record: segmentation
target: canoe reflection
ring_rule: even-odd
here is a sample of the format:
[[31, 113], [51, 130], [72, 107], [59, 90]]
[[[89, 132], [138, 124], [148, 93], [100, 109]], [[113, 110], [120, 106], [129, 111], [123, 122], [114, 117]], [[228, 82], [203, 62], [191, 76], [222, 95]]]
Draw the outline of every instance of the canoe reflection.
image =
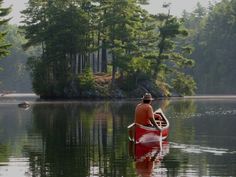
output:
[[165, 155], [167, 155], [169, 152], [169, 145], [168, 141], [164, 141], [160, 143], [159, 142], [157, 143], [136, 144], [132, 142], [129, 142], [129, 152], [130, 156], [134, 159], [136, 171], [137, 175], [140, 176], [145, 177], [152, 176], [153, 169], [160, 166], [163, 159]]

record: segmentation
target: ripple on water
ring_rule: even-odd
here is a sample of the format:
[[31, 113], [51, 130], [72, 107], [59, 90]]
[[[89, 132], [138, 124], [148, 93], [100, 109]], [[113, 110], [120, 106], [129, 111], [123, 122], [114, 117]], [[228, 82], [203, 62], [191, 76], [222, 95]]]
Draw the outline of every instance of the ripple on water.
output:
[[222, 148], [216, 148], [208, 147], [197, 145], [182, 144], [174, 143], [172, 142], [171, 144], [170, 142], [171, 148], [179, 149], [183, 151], [183, 152], [190, 153], [198, 153], [196, 154], [205, 153], [210, 153], [215, 155], [232, 154], [232, 153], [235, 154], [235, 151], [229, 151], [228, 149]]

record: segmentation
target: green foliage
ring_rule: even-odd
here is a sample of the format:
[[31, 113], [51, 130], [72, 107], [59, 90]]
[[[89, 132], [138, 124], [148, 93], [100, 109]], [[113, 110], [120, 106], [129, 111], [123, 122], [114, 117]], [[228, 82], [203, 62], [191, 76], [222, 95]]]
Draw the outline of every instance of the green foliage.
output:
[[168, 78], [167, 73], [169, 73], [170, 72], [168, 67], [166, 66], [168, 65], [163, 64], [159, 66], [160, 70], [158, 73], [158, 74], [157, 78], [156, 83], [160, 89], [162, 94], [164, 95], [162, 96], [171, 96], [171, 87], [168, 82], [167, 79]]
[[193, 79], [190, 75], [186, 75], [182, 73], [177, 73], [174, 79], [172, 79], [172, 81], [173, 89], [179, 94], [183, 96], [186, 95], [193, 95], [195, 92], [196, 88], [196, 84]]
[[[192, 85], [195, 85], [194, 80], [190, 82], [184, 80], [189, 78], [187, 77], [182, 77], [185, 76], [186, 68], [190, 68], [194, 66], [194, 60], [187, 58], [191, 53], [192, 50], [188, 43], [186, 44], [182, 42], [188, 34], [187, 30], [184, 28], [182, 20], [177, 18], [178, 17], [173, 17], [169, 15], [160, 14], [160, 15], [154, 17], [161, 22], [158, 24], [159, 30], [159, 39], [158, 43], [159, 53], [154, 66], [154, 74], [157, 78], [157, 82], [163, 94], [167, 96], [171, 95], [171, 89], [176, 87], [175, 91], [177, 91], [179, 95], [190, 94], [194, 94], [194, 89], [179, 89], [181, 84], [181, 88], [192, 88]], [[172, 82], [178, 79], [180, 85], [177, 85], [177, 82]], [[175, 74], [178, 73], [178, 75]]]
[[129, 68], [132, 73], [134, 72], [138, 72], [140, 71], [147, 74], [151, 72], [150, 67], [151, 69], [151, 61], [147, 59], [143, 59], [142, 57], [136, 57], [132, 58], [132, 59], [129, 64]]
[[15, 25], [3, 25], [5, 26], [1, 28], [5, 31], [9, 31], [5, 37], [7, 43], [11, 43], [11, 47], [9, 49], [10, 53], [11, 54], [5, 57], [0, 61], [0, 65], [4, 68], [0, 75], [0, 80], [2, 81], [2, 85], [0, 86], [0, 90], [11, 91], [19, 92], [21, 93], [28, 92], [32, 92], [30, 75], [26, 68], [26, 64], [27, 58], [31, 55], [36, 55], [41, 52], [38, 48], [34, 47], [35, 48], [30, 48], [27, 52], [23, 51], [22, 46], [23, 43], [25, 43], [25, 39], [23, 35], [19, 32], [19, 28]]
[[53, 88], [53, 84], [48, 82], [47, 77], [47, 66], [45, 66], [45, 62], [44, 64], [40, 59], [35, 57], [32, 57], [28, 59], [27, 65], [31, 72], [32, 78], [33, 84], [32, 82], [33, 87], [33, 91], [37, 94], [39, 94], [43, 97], [50, 96]]
[[[5, 37], [7, 33], [6, 31], [3, 31], [3, 26], [9, 22], [7, 21], [11, 20], [9, 19], [4, 18], [11, 12], [11, 7], [7, 8], [3, 8], [3, 6], [2, 8], [3, 0], [0, 0], [0, 59], [8, 55], [9, 54], [9, 50], [8, 50], [11, 45], [5, 41]], [[0, 68], [1, 70], [1, 66]]]
[[78, 87], [80, 92], [89, 91], [93, 91], [95, 88], [95, 82], [92, 71], [90, 70], [92, 69], [87, 68], [84, 73], [83, 73], [78, 76], [78, 81], [77, 79], [78, 85]]
[[200, 4], [194, 12], [189, 14], [185, 14], [185, 25], [191, 32], [191, 34], [187, 40], [193, 44], [195, 50], [193, 52], [191, 56], [196, 62], [196, 66], [193, 71], [193, 75], [198, 85], [198, 90], [196, 91], [200, 94], [222, 94], [226, 93], [231, 94], [236, 93], [235, 66], [236, 65], [235, 60], [236, 53], [235, 52], [236, 30], [235, 32], [236, 26], [235, 16], [236, 10], [236, 2], [234, 1], [225, 0], [211, 6], [207, 12]]
[[[89, 38], [87, 38], [89, 22], [88, 15], [83, 9], [79, 8], [70, 1], [53, 1], [47, 2], [30, 0], [28, 8], [22, 12], [25, 17], [24, 24], [21, 28], [25, 34], [27, 41], [23, 47], [26, 49], [31, 46], [40, 45], [42, 48], [42, 54], [35, 62], [35, 69], [33, 73], [33, 89], [40, 95], [45, 95], [53, 97], [57, 96], [60, 97], [64, 97], [64, 91], [71, 79], [71, 75], [73, 74], [73, 60], [78, 51], [86, 61], [86, 53], [89, 49]], [[42, 83], [42, 86], [39, 84]]]
[[[156, 80], [165, 85], [165, 93], [169, 94], [174, 72], [184, 73], [185, 68], [193, 66], [193, 61], [187, 57], [191, 51], [189, 46], [178, 43], [177, 37], [185, 37], [189, 34], [183, 27], [182, 20], [172, 16], [161, 14], [157, 16], [152, 16], [142, 9], [139, 4], [147, 3], [147, 1], [136, 1], [132, 0], [120, 1], [115, 0], [107, 1], [96, 0], [92, 1], [55, 0], [47, 1], [29, 0], [29, 6], [22, 12], [24, 17], [22, 28], [27, 40], [24, 47], [26, 49], [31, 46], [41, 46], [42, 50], [42, 54], [31, 62], [32, 68], [33, 87], [36, 92], [41, 95], [54, 96], [66, 96], [65, 91], [73, 81], [73, 78], [77, 78], [79, 91], [81, 92], [90, 90], [94, 90], [93, 72], [101, 70], [107, 72], [107, 65], [111, 64], [108, 69], [112, 68], [112, 87], [115, 82], [119, 75], [121, 80], [125, 81], [123, 88], [130, 90], [136, 87], [141, 82], [145, 80], [156, 83]], [[184, 84], [190, 84], [187, 82], [181, 82]], [[132, 86], [127, 87], [128, 82]]]

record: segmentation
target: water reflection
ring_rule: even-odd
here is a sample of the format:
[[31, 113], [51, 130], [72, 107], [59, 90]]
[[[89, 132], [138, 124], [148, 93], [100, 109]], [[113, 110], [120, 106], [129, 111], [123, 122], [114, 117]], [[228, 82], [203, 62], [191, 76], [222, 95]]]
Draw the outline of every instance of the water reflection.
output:
[[35, 148], [25, 148], [25, 152], [30, 159], [30, 168], [33, 174], [55, 176], [77, 176], [102, 175], [114, 176], [125, 175], [127, 172], [127, 167], [132, 166], [128, 162], [124, 163], [127, 158], [126, 139], [127, 141], [126, 133], [127, 117], [125, 117], [124, 111], [132, 113], [132, 109], [128, 108], [133, 105], [126, 104], [112, 103], [108, 102], [103, 104], [94, 102], [96, 103], [74, 104], [42, 104], [34, 105], [33, 110], [33, 128], [29, 132], [30, 136], [36, 134], [41, 137], [42, 142], [40, 151], [35, 152]]
[[167, 141], [160, 142], [154, 143], [139, 144], [135, 144], [134, 142], [129, 141], [129, 153], [131, 157], [134, 160], [136, 173], [138, 176], [145, 177], [149, 177], [155, 175], [153, 174], [157, 175], [158, 171], [160, 172], [161, 171], [157, 169], [161, 167], [161, 161], [163, 160], [164, 156], [168, 154], [169, 152], [169, 142]]
[[[7, 101], [7, 104], [0, 104], [0, 176], [13, 176], [32, 176], [58, 177], [91, 176], [137, 176], [142, 173], [150, 175], [151, 169], [151, 176], [236, 176], [236, 158], [235, 154], [236, 140], [235, 126], [236, 122], [235, 115], [236, 105], [234, 100], [228, 101], [164, 100], [158, 100], [152, 103], [154, 108], [161, 107], [170, 121], [170, 133], [166, 148], [162, 146], [142, 147], [136, 147], [134, 153], [129, 153], [128, 135], [127, 126], [133, 122], [134, 109], [138, 101], [90, 102], [31, 102], [31, 107], [27, 110], [21, 109], [17, 107], [18, 101], [13, 102]], [[149, 166], [148, 171], [143, 170], [143, 166]], [[131, 158], [129, 154], [133, 154]]]

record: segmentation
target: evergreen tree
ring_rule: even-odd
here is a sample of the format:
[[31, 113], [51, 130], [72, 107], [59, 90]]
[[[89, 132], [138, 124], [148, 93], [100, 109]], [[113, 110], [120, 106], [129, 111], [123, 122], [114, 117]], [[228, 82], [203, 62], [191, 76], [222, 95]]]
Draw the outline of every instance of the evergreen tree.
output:
[[[191, 67], [194, 65], [194, 61], [188, 58], [192, 51], [191, 47], [186, 43], [186, 45], [180, 37], [186, 37], [188, 34], [187, 30], [183, 28], [183, 22], [179, 19], [168, 14], [160, 14], [155, 17], [159, 22], [158, 29], [159, 29], [158, 54], [156, 58], [156, 62], [154, 66], [154, 73], [157, 77], [157, 82], [165, 95], [171, 95], [171, 91], [180, 95], [186, 95], [184, 94], [190, 95], [194, 94], [196, 88], [196, 84], [191, 76], [187, 74], [185, 68]], [[181, 46], [176, 44], [181, 43]]]
[[[164, 95], [168, 95], [172, 86], [178, 92], [192, 94], [194, 90], [194, 82], [191, 77], [184, 74], [183, 69], [194, 64], [191, 60], [187, 58], [187, 51], [190, 51], [189, 47], [183, 46], [175, 47], [177, 36], [188, 34], [182, 28], [180, 20], [175, 17], [162, 14], [154, 18], [140, 7], [140, 3], [147, 3], [147, 1], [127, 0], [89, 0], [81, 1], [67, 0], [69, 1], [57, 0], [44, 1], [42, 0], [29, 0], [28, 7], [22, 12], [24, 17], [22, 29], [26, 36], [27, 42], [24, 46], [26, 50], [29, 46], [35, 46], [40, 45], [42, 49], [42, 55], [29, 59], [29, 65], [32, 71], [34, 91], [42, 96], [50, 97], [48, 96], [64, 97], [70, 89], [75, 89], [79, 93], [83, 90], [89, 90], [94, 88], [94, 83], [90, 72], [107, 72], [110, 64], [112, 67], [112, 86], [122, 87], [125, 82], [133, 86], [127, 89], [130, 91], [136, 87], [145, 80], [154, 84], [159, 83], [158, 87], [169, 84], [171, 87], [163, 87]], [[121, 86], [114, 83], [117, 80], [122, 81]], [[89, 78], [89, 82], [84, 82], [85, 78]], [[186, 82], [186, 79], [191, 80], [191, 82]]]
[[21, 27], [25, 32], [28, 41], [25, 45], [25, 47], [41, 44], [42, 48], [42, 55], [38, 58], [32, 58], [29, 63], [32, 69], [33, 81], [33, 87], [35, 91], [43, 96], [64, 96], [64, 89], [69, 83], [72, 73], [79, 69], [75, 67], [75, 60], [78, 53], [81, 60], [82, 70], [88, 61], [88, 55], [87, 55], [90, 44], [89, 31], [89, 22], [86, 3], [77, 3], [73, 1], [48, 1], [48, 2], [37, 0], [30, 0], [28, 8], [22, 12], [26, 18], [23, 22], [27, 25]]
[[[3, 1], [4, 0], [0, 0], [0, 27], [1, 29], [0, 34], [0, 58], [2, 58], [7, 55], [9, 54], [9, 50], [8, 49], [11, 45], [6, 43], [5, 38], [5, 37], [7, 33], [8, 32], [2, 31], [3, 27], [2, 29], [1, 27], [6, 24], [7, 24], [10, 19], [11, 18], [6, 18], [6, 17], [11, 11], [11, 7], [5, 8], [2, 7]], [[2, 69], [1, 67], [0, 69]]]
[[128, 74], [129, 75], [133, 73], [131, 69], [135, 70], [137, 69], [131, 64], [138, 60], [142, 60], [144, 57], [144, 47], [143, 43], [149, 40], [145, 38], [152, 29], [148, 31], [147, 28], [147, 21], [149, 17], [146, 11], [142, 10], [140, 6], [138, 6], [136, 0], [121, 1], [113, 0], [107, 7], [106, 14], [104, 18], [104, 22], [108, 29], [108, 48], [111, 54], [112, 58], [112, 67], [113, 65], [112, 74], [112, 80], [114, 85], [115, 77], [118, 69], [121, 77]]
[[11, 44], [12, 45], [9, 50], [10, 50], [10, 55], [6, 56], [3, 60], [0, 61], [0, 65], [4, 68], [0, 75], [0, 81], [1, 79], [2, 83], [0, 86], [0, 90], [13, 91], [19, 92], [21, 93], [28, 92], [32, 92], [30, 76], [26, 66], [27, 58], [28, 57], [33, 54], [40, 53], [38, 49], [39, 48], [32, 48], [28, 51], [27, 52], [23, 51], [22, 46], [25, 42], [25, 38], [22, 34], [18, 32], [18, 27], [15, 25], [5, 25], [3, 29], [8, 32], [5, 38], [6, 38], [6, 42]]
[[193, 71], [193, 75], [196, 80], [198, 87], [197, 93], [202, 94], [220, 94], [227, 93], [231, 94], [235, 93], [235, 87], [236, 89], [235, 80], [235, 52], [234, 48], [235, 44], [235, 17], [236, 5], [235, 1], [225, 0], [215, 4], [211, 4], [208, 11], [199, 5], [193, 12], [184, 17], [186, 26], [191, 32], [190, 36], [187, 40], [191, 41], [195, 49], [191, 57], [196, 61], [196, 66]]

